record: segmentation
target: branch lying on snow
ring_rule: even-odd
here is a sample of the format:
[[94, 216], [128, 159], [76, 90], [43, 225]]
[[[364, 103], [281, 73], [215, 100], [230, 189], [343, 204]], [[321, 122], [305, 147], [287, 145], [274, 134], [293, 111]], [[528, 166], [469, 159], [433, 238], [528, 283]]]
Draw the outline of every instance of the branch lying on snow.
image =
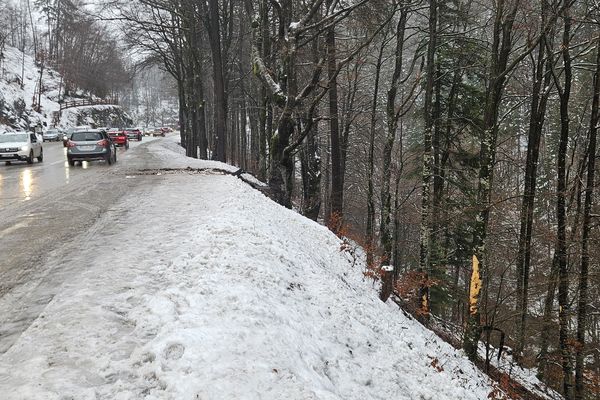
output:
[[182, 168], [168, 168], [146, 169], [139, 169], [134, 172], [128, 172], [128, 175], [162, 175], [162, 173], [168, 174], [183, 173], [200, 173], [202, 172], [217, 173], [225, 175], [230, 175], [236, 177], [253, 188], [261, 192], [271, 199], [271, 193], [270, 188], [267, 184], [260, 181], [251, 174], [240, 168], [234, 171], [220, 168], [209, 167], [199, 168], [188, 167]]

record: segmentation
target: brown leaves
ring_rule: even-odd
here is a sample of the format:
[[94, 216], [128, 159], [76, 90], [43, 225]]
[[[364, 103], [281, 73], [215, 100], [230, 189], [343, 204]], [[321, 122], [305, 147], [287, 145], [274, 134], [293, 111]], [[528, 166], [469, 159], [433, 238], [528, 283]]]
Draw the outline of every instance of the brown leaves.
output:
[[341, 239], [340, 248], [340, 252], [344, 252], [351, 256], [354, 266], [359, 256], [359, 249], [365, 251], [367, 264], [363, 273], [365, 277], [375, 280], [379, 280], [382, 274], [381, 267], [386, 261], [381, 255], [380, 249], [375, 243], [371, 243], [369, 239], [363, 234], [357, 233], [351, 230], [348, 224], [344, 222], [341, 214], [337, 213], [333, 213], [330, 217], [327, 223], [327, 227]]
[[438, 358], [437, 357], [433, 357], [428, 355], [428, 359], [429, 357], [431, 360], [430, 366], [440, 373], [444, 371], [444, 369], [442, 365], [440, 363]]

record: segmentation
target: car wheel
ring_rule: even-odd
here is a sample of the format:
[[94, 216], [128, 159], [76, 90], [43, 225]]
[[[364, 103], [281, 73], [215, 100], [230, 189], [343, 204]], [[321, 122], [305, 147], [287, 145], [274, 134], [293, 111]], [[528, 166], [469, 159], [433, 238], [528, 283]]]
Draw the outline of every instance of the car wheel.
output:
[[71, 166], [75, 166], [75, 161], [71, 159], [68, 159], [68, 164]]
[[43, 149], [40, 149], [40, 154], [37, 158], [38, 162], [43, 162]]
[[9, 161], [5, 161], [5, 165], [7, 166], [11, 165], [11, 162]]
[[28, 164], [32, 164], [33, 162], [34, 157], [33, 150], [31, 150], [29, 154], [29, 156], [26, 160]]
[[112, 165], [112, 158], [113, 158], [110, 154], [105, 157], [105, 160], [108, 165]]

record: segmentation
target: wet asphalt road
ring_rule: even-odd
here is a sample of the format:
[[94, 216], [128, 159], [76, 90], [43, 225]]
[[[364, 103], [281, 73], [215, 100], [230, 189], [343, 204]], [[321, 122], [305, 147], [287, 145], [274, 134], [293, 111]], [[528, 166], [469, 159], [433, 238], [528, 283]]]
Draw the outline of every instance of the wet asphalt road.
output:
[[[51, 300], [68, 272], [60, 259], [84, 244], [91, 227], [101, 218], [108, 212], [119, 212], [119, 199], [126, 194], [157, 181], [141, 176], [127, 176], [130, 172], [142, 168], [155, 168], [157, 162], [146, 149], [146, 144], [153, 139], [146, 138], [141, 142], [130, 142], [130, 150], [118, 149], [117, 164], [110, 166], [102, 161], [85, 162], [72, 167], [68, 165], [62, 142], [44, 142], [44, 161], [40, 163], [36, 160], [31, 166], [24, 162], [15, 162], [10, 165], [0, 164], [0, 353], [4, 353]], [[57, 251], [61, 257], [55, 257]]]

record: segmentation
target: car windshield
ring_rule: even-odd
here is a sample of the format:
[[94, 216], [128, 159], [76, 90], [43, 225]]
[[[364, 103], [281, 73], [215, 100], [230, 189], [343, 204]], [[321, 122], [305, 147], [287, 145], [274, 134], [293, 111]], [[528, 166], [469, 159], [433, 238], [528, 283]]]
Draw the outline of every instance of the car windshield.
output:
[[21, 134], [10, 134], [0, 135], [0, 143], [10, 143], [27, 142], [27, 137], [29, 136], [25, 133]]
[[74, 132], [71, 136], [71, 140], [74, 141], [95, 141], [102, 140], [103, 138], [101, 133], [97, 132]]
[[46, 134], [55, 134], [59, 133], [55, 130], [50, 130], [46, 131]]

